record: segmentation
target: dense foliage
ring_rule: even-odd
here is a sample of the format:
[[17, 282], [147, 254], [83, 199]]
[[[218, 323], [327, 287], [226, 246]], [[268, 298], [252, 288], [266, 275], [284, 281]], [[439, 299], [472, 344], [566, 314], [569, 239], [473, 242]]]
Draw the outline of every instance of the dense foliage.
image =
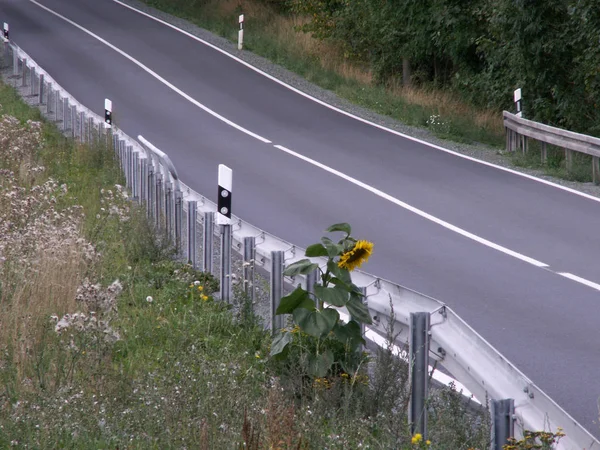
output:
[[474, 0], [467, 2], [459, 0], [283, 0], [276, 2], [287, 7], [290, 12], [304, 15], [310, 19], [301, 29], [315, 37], [339, 42], [348, 57], [369, 63], [378, 81], [384, 83], [400, 77], [410, 74], [410, 80], [417, 84], [432, 84], [459, 92], [468, 100], [479, 106], [512, 109], [512, 91], [519, 86], [523, 89], [525, 115], [530, 118], [574, 130], [600, 135], [600, 117], [596, 100], [600, 93], [600, 11], [595, 0]]

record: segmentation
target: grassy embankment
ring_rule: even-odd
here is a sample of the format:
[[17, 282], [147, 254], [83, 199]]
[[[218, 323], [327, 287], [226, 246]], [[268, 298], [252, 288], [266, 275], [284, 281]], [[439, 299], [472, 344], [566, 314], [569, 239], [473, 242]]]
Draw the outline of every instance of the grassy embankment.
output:
[[111, 149], [81, 145], [61, 136], [54, 126], [41, 120], [39, 112], [24, 105], [13, 89], [0, 84], [0, 317], [0, 448], [124, 448], [139, 449], [198, 448], [202, 449], [275, 448], [467, 449], [487, 447], [488, 427], [485, 414], [470, 414], [459, 394], [450, 390], [436, 392], [430, 400], [430, 447], [423, 442], [412, 443], [406, 424], [406, 406], [408, 391], [406, 366], [382, 350], [371, 373], [352, 379], [321, 380], [298, 392], [289, 387], [307, 379], [297, 367], [274, 364], [268, 358], [270, 338], [252, 314], [236, 316], [228, 306], [214, 302], [210, 294], [218, 289], [216, 280], [171, 260], [172, 250], [159, 239], [146, 221], [144, 212], [128, 200], [120, 185], [123, 181]]
[[[182, 0], [143, 0], [148, 4], [194, 23], [237, 43], [238, 13], [245, 13], [244, 48], [269, 59], [349, 101], [400, 121], [409, 125], [426, 128], [438, 137], [458, 142], [486, 144], [499, 149], [505, 147], [504, 132], [501, 112], [476, 108], [462, 101], [459, 96], [448, 91], [428, 87], [406, 88], [398, 84], [383, 86], [375, 84], [369, 67], [348, 60], [334, 43], [320, 41], [294, 29], [305, 19], [288, 15], [283, 15], [259, 0], [213, 0], [193, 2]], [[518, 153], [509, 158], [515, 166], [541, 170], [548, 175], [581, 182], [591, 181], [591, 157], [575, 153], [572, 170], [566, 170], [563, 150], [548, 145], [548, 159], [546, 163], [541, 163], [541, 147], [533, 143], [527, 156]]]

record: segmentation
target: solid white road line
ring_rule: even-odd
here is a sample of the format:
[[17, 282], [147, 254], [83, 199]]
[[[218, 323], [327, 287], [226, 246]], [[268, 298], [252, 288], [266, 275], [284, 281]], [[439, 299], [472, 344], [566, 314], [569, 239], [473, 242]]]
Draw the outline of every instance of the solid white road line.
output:
[[[540, 268], [549, 269], [549, 265], [535, 259], [519, 253], [476, 235], [436, 217], [408, 204], [378, 189], [328, 166], [280, 145], [272, 145], [277, 149], [339, 177], [419, 216], [436, 224], [478, 243]], [[211, 115], [238, 130], [264, 143], [273, 144], [267, 139], [254, 133], [222, 116], [204, 105], [169, 82], [140, 62], [125, 52], [94, 33], [73, 21], [34, 0], [28, 0], [32, 3], [63, 20], [99, 41], [127, 59], [190, 102]], [[600, 285], [569, 273], [557, 273], [560, 275], [600, 291]], [[186, 32], [184, 32], [165, 22], [164, 24], [180, 31], [204, 43], [205, 42]], [[412, 138], [372, 124], [378, 127], [410, 139]], [[164, 22], [138, 10], [142, 14], [163, 23]], [[229, 54], [209, 44], [205, 43], [224, 53]], [[533, 177], [529, 177], [535, 180], [546, 182]], [[325, 106], [329, 105], [314, 99]], [[120, 4], [119, 0], [112, 0]], [[476, 161], [481, 162], [472, 158], [467, 158]], [[521, 175], [519, 172], [510, 171]], [[136, 11], [134, 8], [124, 5]], [[240, 60], [244, 64], [253, 67]], [[361, 119], [357, 118], [362, 121], [370, 123]], [[582, 194], [576, 191], [572, 192]]]
[[199, 108], [236, 129], [256, 139], [265, 143], [271, 143], [271, 141], [259, 135], [254, 133], [239, 125], [227, 119], [199, 102], [178, 88], [137, 60], [128, 54], [104, 39], [87, 29], [62, 15], [39, 3], [35, 0], [28, 0], [32, 3], [72, 25], [87, 34], [91, 36], [115, 51], [136, 65], [169, 88]]
[[199, 42], [230, 58], [252, 70], [290, 90], [312, 101], [346, 116], [379, 129], [407, 139], [464, 159], [471, 161], [525, 178], [595, 201], [600, 203], [600, 197], [593, 196], [537, 177], [468, 156], [431, 143], [402, 133], [362, 118], [329, 104], [310, 95], [282, 81], [226, 51], [166, 21], [128, 5], [119, 0], [112, 0], [116, 3], [150, 19], [162, 24]]
[[562, 276], [582, 284], [589, 287], [597, 290], [600, 291], [600, 284], [598, 284], [578, 276], [567, 272], [555, 272]]
[[469, 232], [423, 211], [404, 202], [382, 191], [356, 179], [339, 171], [280, 145], [274, 145], [274, 147], [306, 162], [322, 169], [368, 191], [392, 203], [416, 214], [434, 223], [476, 242], [538, 267], [543, 268], [550, 267], [544, 263], [514, 251]]

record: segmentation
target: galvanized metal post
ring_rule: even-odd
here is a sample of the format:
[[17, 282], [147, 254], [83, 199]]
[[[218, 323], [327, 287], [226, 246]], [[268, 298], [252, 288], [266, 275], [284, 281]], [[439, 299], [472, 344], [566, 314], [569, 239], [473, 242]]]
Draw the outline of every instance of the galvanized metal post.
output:
[[285, 317], [282, 315], [276, 315], [276, 311], [283, 295], [283, 287], [284, 255], [284, 251], [271, 251], [271, 265], [272, 263], [270, 278], [270, 299], [271, 327], [271, 331], [273, 334], [277, 331], [285, 327]]
[[55, 91], [55, 95], [54, 99], [55, 103], [55, 112], [54, 110], [55, 120], [57, 122], [59, 122], [59, 111], [61, 103], [61, 99], [59, 90], [57, 88]]
[[182, 234], [183, 226], [182, 228], [183, 220], [183, 194], [181, 190], [176, 190], [175, 193], [175, 242], [178, 258], [181, 258], [183, 255], [183, 238]]
[[220, 282], [220, 288], [221, 300], [229, 303], [231, 302], [232, 286], [232, 282], [231, 277], [232, 273], [231, 264], [232, 240], [232, 225], [221, 225], [221, 259]]
[[140, 188], [139, 184], [140, 176], [140, 163], [139, 152], [135, 151], [133, 154], [133, 177], [132, 190], [132, 194], [134, 201], [139, 202], [140, 200]]
[[165, 212], [166, 234], [168, 238], [169, 242], [173, 242], [173, 191], [172, 182], [166, 180], [165, 187]]
[[491, 409], [492, 418], [493, 422], [492, 427], [492, 450], [502, 450], [504, 446], [509, 444], [508, 439], [514, 437], [514, 416], [515, 408], [513, 399], [503, 399], [501, 400], [492, 400]]
[[197, 247], [196, 243], [197, 229], [197, 201], [188, 201], [187, 230], [188, 234], [187, 245], [187, 258], [188, 262], [194, 269], [198, 269], [197, 260]]
[[410, 313], [410, 340], [409, 344], [410, 350], [410, 368], [411, 392], [409, 410], [409, 421], [411, 434], [420, 433], [425, 441], [427, 437], [427, 419], [426, 400], [428, 396], [428, 388], [429, 380], [428, 367], [429, 345], [430, 314], [426, 312]]
[[19, 75], [19, 63], [18, 52], [13, 49], [13, 78], [17, 78]]
[[124, 143], [125, 151], [125, 163], [126, 185], [130, 190], [132, 187], [132, 153], [133, 149], [132, 146], [127, 146], [125, 141]]
[[44, 104], [43, 98], [45, 91], [45, 78], [44, 74], [40, 74], [39, 77], [39, 97], [38, 102], [39, 106]]
[[89, 117], [88, 120], [88, 143], [91, 145], [95, 144], [94, 143], [94, 122], [93, 117]]
[[74, 106], [71, 106], [71, 131], [72, 137], [74, 140], [76, 136], [77, 110], [76, 105], [72, 105]]
[[24, 58], [22, 61], [22, 71], [21, 75], [22, 79], [22, 87], [25, 87], [26, 85], [26, 81], [27, 63], [27, 59]]
[[209, 273], [213, 273], [213, 248], [214, 226], [214, 212], [205, 212], [204, 216], [203, 233], [203, 271]]
[[156, 224], [159, 230], [163, 229], [164, 206], [163, 183], [163, 174], [159, 172], [155, 175], [156, 181], [156, 194], [155, 198], [156, 204]]
[[319, 269], [316, 269], [306, 275], [306, 289], [309, 294], [315, 301], [315, 305], [319, 308], [321, 307], [320, 303], [322, 302], [314, 296], [315, 292], [314, 286], [319, 282]]
[[49, 114], [53, 113], [52, 108], [53, 103], [51, 102], [53, 101], [52, 96], [53, 88], [51, 83], [49, 83], [48, 86], [47, 98], [46, 105], [46, 110], [47, 114]]
[[36, 70], [34, 65], [30, 70], [30, 81], [31, 87], [30, 94], [32, 97], [36, 95], [37, 94], [36, 89]]
[[255, 237], [244, 237], [243, 266], [243, 275], [244, 291], [252, 303], [254, 302], [255, 292], [254, 285], [256, 250]]
[[[363, 304], [368, 305], [367, 292], [367, 287], [365, 286], [363, 287], [359, 287], [360, 293], [362, 296], [361, 301], [362, 299]], [[361, 332], [361, 336], [365, 337], [366, 327], [365, 325], [362, 321], [360, 324]], [[360, 351], [362, 352], [366, 349], [362, 343], [360, 346]]]
[[62, 120], [62, 130], [65, 131], [68, 129], [68, 119], [69, 101], [68, 97], [63, 98], [62, 112], [62, 116], [61, 114]]
[[146, 158], [142, 158], [140, 161], [140, 191], [139, 195], [140, 197], [140, 201], [143, 205], [145, 203], [147, 208], [147, 203], [148, 195], [147, 197], [148, 189], [147, 191], [148, 175], [148, 162]]
[[79, 124], [80, 128], [79, 133], [80, 142], [84, 143], [85, 139], [85, 113], [86, 112], [82, 111], [79, 114]]
[[154, 165], [150, 159], [148, 162], [147, 194], [148, 204], [148, 218], [155, 218], [156, 214], [155, 195], [155, 178]]

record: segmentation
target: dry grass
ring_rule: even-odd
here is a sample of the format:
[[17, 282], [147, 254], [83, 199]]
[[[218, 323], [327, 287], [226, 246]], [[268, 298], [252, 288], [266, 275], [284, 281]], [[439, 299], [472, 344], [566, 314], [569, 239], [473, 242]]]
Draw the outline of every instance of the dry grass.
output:
[[[286, 16], [277, 13], [267, 5], [257, 0], [220, 0], [213, 3], [206, 8], [219, 17], [237, 17], [237, 13], [242, 10], [247, 18], [253, 18], [261, 24], [261, 32], [270, 37], [280, 45], [289, 50], [290, 54], [300, 55], [318, 63], [321, 68], [330, 71], [347, 80], [366, 86], [373, 86], [373, 73], [367, 65], [350, 60], [344, 56], [342, 49], [333, 42], [326, 42], [313, 38], [311, 34], [295, 31], [307, 22], [307, 18], [292, 15]], [[456, 95], [447, 91], [431, 88], [403, 87], [400, 82], [390, 84], [388, 88], [390, 96], [404, 103], [430, 109], [432, 113], [448, 118], [467, 118], [476, 127], [496, 135], [503, 135], [503, 125], [501, 116], [495, 111], [475, 108], [459, 99]]]

